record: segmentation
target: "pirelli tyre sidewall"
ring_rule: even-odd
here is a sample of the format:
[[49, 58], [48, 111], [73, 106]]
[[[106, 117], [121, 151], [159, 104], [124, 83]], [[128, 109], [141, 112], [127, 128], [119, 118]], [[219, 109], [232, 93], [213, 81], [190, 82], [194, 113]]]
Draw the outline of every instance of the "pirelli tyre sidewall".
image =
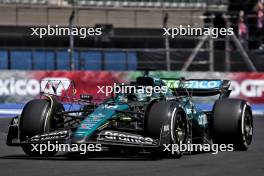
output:
[[[147, 135], [155, 139], [163, 138], [161, 137], [162, 129], [166, 124], [169, 129], [168, 132], [169, 139], [165, 142], [168, 144], [174, 144], [187, 143], [188, 128], [188, 124], [186, 115], [184, 111], [181, 107], [178, 102], [174, 101], [160, 101], [153, 104], [148, 113], [147, 120], [146, 131]], [[167, 152], [160, 152], [164, 149], [161, 145], [160, 151], [156, 150], [152, 153], [159, 155], [169, 157], [180, 157], [183, 154], [179, 151], [175, 153], [174, 152], [174, 156], [171, 153]], [[178, 127], [180, 121], [181, 138], [178, 134], [180, 132], [176, 130], [180, 129]]]
[[253, 133], [253, 118], [252, 111], [250, 107], [246, 101], [238, 99], [223, 99], [216, 101], [213, 110], [212, 128], [213, 136], [213, 142], [220, 144], [233, 144], [235, 150], [247, 150], [252, 141]]
[[[21, 116], [19, 125], [20, 137], [20, 141], [22, 142], [31, 137], [35, 135], [44, 133], [50, 131], [51, 125], [52, 120], [50, 116], [51, 114], [51, 104], [48, 100], [44, 99], [35, 99], [28, 102], [23, 109]], [[32, 151], [32, 145], [30, 144], [23, 144], [22, 147], [25, 153], [31, 156], [51, 156], [55, 154], [57, 152], [45, 152], [41, 154], [37, 151]]]

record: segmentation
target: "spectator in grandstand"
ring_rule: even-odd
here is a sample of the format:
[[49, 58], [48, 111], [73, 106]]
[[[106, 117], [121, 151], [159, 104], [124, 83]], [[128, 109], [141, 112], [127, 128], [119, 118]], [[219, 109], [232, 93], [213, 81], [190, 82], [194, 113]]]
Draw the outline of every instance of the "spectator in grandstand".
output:
[[238, 36], [242, 45], [243, 45], [245, 49], [248, 49], [247, 45], [248, 33], [248, 29], [246, 24], [245, 23], [245, 17], [244, 12], [242, 9], [239, 13], [238, 28]]
[[257, 19], [258, 17], [257, 23], [259, 38], [260, 42], [259, 40], [260, 45], [259, 43], [259, 49], [262, 49], [260, 50], [264, 49], [263, 38], [262, 39], [263, 34], [264, 22], [264, 6], [262, 1], [260, 1], [262, 0], [258, 1], [257, 8]]

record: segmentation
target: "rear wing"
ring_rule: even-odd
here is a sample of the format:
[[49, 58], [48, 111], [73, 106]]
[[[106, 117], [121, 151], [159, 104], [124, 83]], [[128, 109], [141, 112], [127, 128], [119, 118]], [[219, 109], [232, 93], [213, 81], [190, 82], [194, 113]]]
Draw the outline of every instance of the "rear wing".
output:
[[230, 80], [210, 79], [187, 79], [189, 80], [183, 79], [164, 78], [160, 78], [163, 80], [167, 87], [171, 89], [175, 95], [183, 95], [202, 96], [211, 96], [218, 95], [218, 94], [222, 97], [227, 97], [230, 95], [231, 91], [229, 88], [231, 83]]

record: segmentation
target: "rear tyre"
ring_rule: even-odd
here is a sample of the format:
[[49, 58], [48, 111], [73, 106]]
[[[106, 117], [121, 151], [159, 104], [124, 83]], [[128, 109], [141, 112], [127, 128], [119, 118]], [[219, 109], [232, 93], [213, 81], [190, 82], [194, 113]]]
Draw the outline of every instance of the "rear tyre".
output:
[[[150, 109], [145, 122], [148, 125], [145, 127], [147, 131], [146, 130], [147, 135], [156, 139], [159, 139], [161, 135], [162, 129], [164, 124], [168, 124], [169, 138], [166, 142], [166, 144], [176, 144], [179, 146], [182, 142], [182, 144], [186, 144], [187, 142], [188, 130], [188, 126], [187, 117], [184, 111], [179, 105], [177, 102], [169, 101], [159, 101], [161, 102], [154, 103]], [[178, 158], [181, 157], [182, 153], [181, 151], [177, 151], [177, 152], [173, 154], [169, 151], [163, 151], [164, 147], [160, 148], [160, 149], [152, 151], [153, 156], [154, 155], [159, 155], [163, 157], [167, 157], [171, 158], [174, 157]]]
[[[20, 127], [19, 125], [20, 133], [20, 139], [21, 141], [25, 141], [26, 139], [38, 134], [40, 134], [48, 132], [53, 128], [56, 126], [55, 121], [51, 116], [52, 112], [51, 111], [51, 104], [48, 100], [42, 99], [35, 99], [27, 103], [23, 109], [20, 120]], [[55, 151], [46, 151], [41, 154], [37, 151], [32, 151], [33, 148], [31, 144], [24, 144], [23, 143], [22, 148], [25, 153], [30, 156], [52, 156], [57, 152]]]
[[223, 99], [217, 101], [214, 106], [213, 115], [213, 122], [212, 126], [213, 136], [213, 142], [220, 144], [233, 144], [234, 149], [243, 151], [247, 150], [252, 141], [253, 133], [253, 117], [251, 109], [249, 105], [245, 101], [237, 99]]

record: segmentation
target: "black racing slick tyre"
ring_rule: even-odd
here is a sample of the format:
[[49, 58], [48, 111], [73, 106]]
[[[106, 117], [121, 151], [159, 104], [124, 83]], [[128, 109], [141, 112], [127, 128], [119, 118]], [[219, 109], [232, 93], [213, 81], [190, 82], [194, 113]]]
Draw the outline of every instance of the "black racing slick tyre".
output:
[[[20, 139], [21, 141], [25, 141], [26, 139], [38, 134], [49, 132], [52, 127], [54, 126], [52, 118], [50, 118], [51, 110], [51, 104], [48, 100], [42, 99], [35, 99], [28, 102], [23, 109], [20, 120], [19, 128], [20, 130]], [[57, 152], [55, 151], [51, 151], [53, 152], [46, 151], [41, 154], [37, 151], [33, 150], [32, 151], [33, 147], [31, 144], [24, 144], [23, 143], [22, 148], [25, 153], [30, 156], [52, 156]]]
[[[146, 120], [146, 127], [145, 125], [147, 135], [155, 139], [159, 139], [162, 138], [161, 134], [164, 129], [162, 131], [162, 128], [167, 128], [169, 139], [165, 141], [167, 144], [171, 144], [171, 145], [175, 144], [180, 145], [180, 143], [184, 144], [187, 143], [188, 129], [188, 124], [187, 117], [184, 111], [179, 105], [177, 102], [171, 101], [159, 101], [161, 102], [154, 103], [149, 110]], [[156, 150], [152, 152], [154, 155], [159, 155], [163, 157], [167, 157], [171, 158], [174, 157], [179, 158], [182, 154], [181, 150], [176, 152], [177, 153], [172, 154], [171, 152], [162, 150], [165, 148], [161, 147], [161, 149]]]
[[233, 144], [234, 149], [243, 151], [247, 150], [252, 141], [253, 133], [253, 117], [251, 109], [249, 105], [244, 100], [234, 99], [222, 99], [215, 102], [213, 110], [212, 130], [213, 134], [213, 142], [219, 144]]

